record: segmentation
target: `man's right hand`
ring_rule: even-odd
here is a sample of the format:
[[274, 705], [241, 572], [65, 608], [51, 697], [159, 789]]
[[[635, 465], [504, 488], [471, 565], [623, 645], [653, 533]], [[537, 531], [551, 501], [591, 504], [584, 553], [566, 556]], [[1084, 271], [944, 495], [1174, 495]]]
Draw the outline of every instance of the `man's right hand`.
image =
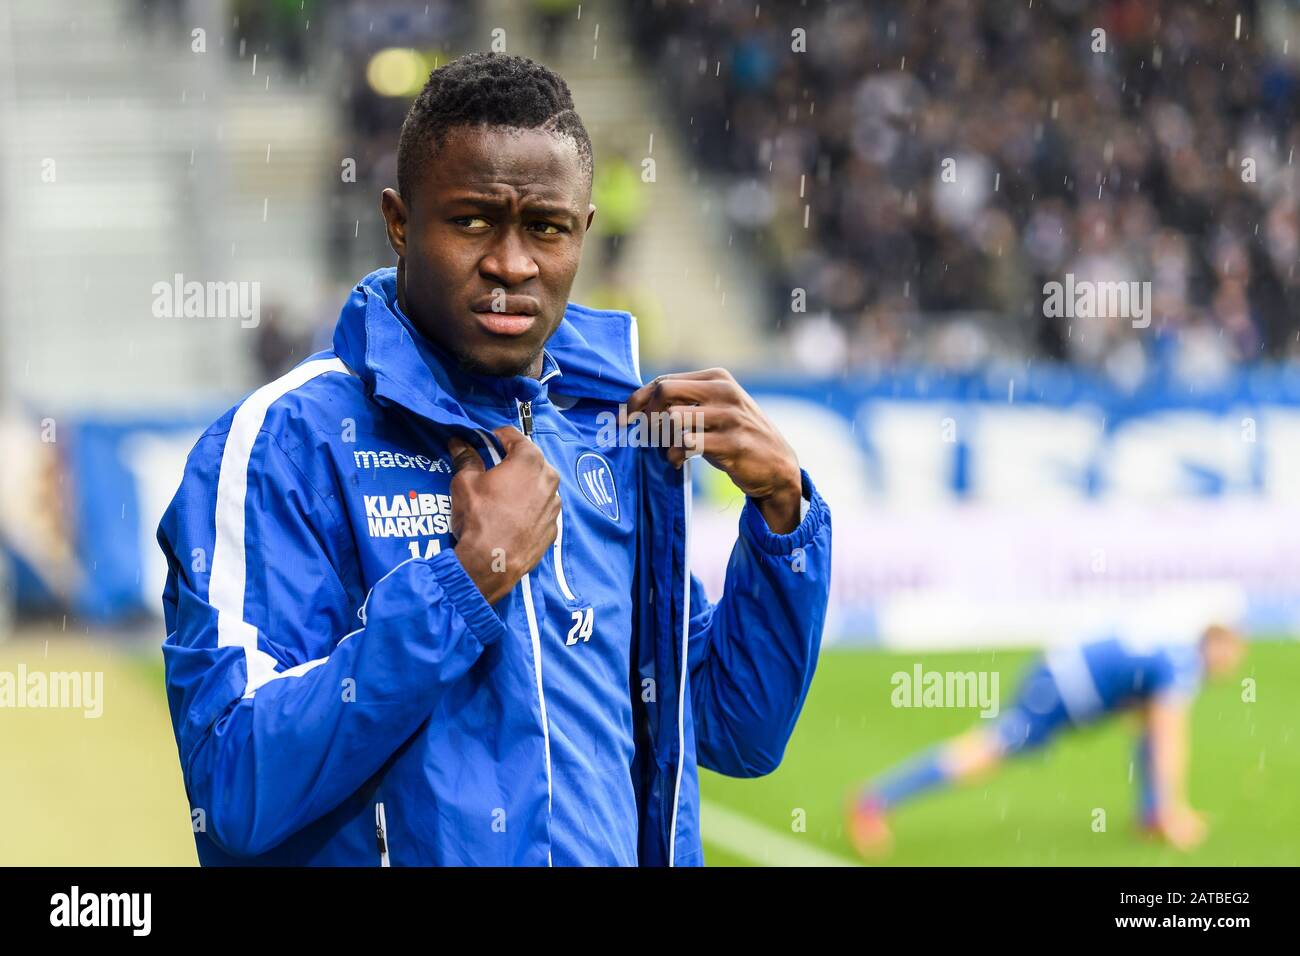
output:
[[452, 501], [452, 531], [457, 540], [454, 549], [460, 562], [490, 604], [503, 598], [526, 573], [536, 566], [556, 538], [561, 507], [558, 472], [546, 462], [539, 448], [514, 427], [504, 426], [493, 431], [505, 449], [505, 458], [490, 470], [485, 468], [479, 453], [461, 439], [452, 439], [448, 446], [454, 474], [450, 489]]

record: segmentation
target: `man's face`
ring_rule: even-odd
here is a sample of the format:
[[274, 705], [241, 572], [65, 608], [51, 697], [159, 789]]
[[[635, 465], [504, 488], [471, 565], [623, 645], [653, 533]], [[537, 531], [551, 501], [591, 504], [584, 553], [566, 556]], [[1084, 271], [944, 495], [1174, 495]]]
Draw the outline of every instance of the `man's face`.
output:
[[544, 130], [465, 126], [453, 129], [426, 163], [405, 204], [394, 190], [385, 190], [382, 203], [391, 245], [400, 257], [398, 282], [399, 304], [421, 332], [458, 359], [468, 371], [496, 375], [540, 374], [542, 348], [562, 319], [579, 262], [583, 239], [595, 212], [590, 203], [590, 184], [573, 140]]

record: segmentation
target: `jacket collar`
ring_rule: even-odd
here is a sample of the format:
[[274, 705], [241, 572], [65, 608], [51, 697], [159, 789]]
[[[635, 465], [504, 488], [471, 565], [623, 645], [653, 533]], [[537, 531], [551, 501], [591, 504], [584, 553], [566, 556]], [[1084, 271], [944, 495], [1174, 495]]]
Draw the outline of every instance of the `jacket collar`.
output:
[[397, 305], [396, 268], [388, 267], [371, 273], [355, 286], [340, 314], [333, 340], [335, 352], [362, 380], [378, 399], [396, 403], [444, 426], [477, 427], [464, 408], [474, 405], [513, 405], [514, 401], [539, 401], [552, 389], [569, 397], [621, 402], [640, 385], [635, 349], [634, 319], [626, 312], [589, 309], [571, 302], [543, 354], [542, 378], [478, 376], [460, 369], [452, 358], [419, 333]]

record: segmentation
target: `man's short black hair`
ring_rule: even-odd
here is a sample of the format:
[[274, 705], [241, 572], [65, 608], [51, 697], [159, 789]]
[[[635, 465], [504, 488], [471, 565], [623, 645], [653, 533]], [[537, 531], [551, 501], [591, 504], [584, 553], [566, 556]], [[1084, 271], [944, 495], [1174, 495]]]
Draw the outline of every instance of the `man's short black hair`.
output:
[[569, 87], [557, 73], [526, 57], [496, 53], [475, 52], [462, 56], [434, 70], [405, 117], [399, 139], [397, 159], [398, 192], [408, 203], [424, 163], [454, 127], [486, 125], [527, 129], [541, 128], [571, 138], [577, 147], [581, 166], [590, 181], [593, 165], [591, 140], [575, 108]]

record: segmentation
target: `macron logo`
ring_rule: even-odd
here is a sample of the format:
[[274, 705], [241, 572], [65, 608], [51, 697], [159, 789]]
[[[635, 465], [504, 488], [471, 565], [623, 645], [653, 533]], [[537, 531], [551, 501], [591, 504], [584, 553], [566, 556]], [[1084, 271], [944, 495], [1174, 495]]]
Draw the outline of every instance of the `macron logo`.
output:
[[421, 455], [413, 455], [385, 450], [380, 451], [364, 450], [353, 450], [355, 465], [360, 469], [412, 468], [425, 471], [451, 474], [450, 464], [443, 459], [434, 459]]
[[51, 897], [50, 924], [55, 927], [131, 927], [134, 936], [149, 936], [151, 929], [151, 893], [93, 893], [81, 894], [78, 886], [73, 885], [69, 893], [58, 893]]

